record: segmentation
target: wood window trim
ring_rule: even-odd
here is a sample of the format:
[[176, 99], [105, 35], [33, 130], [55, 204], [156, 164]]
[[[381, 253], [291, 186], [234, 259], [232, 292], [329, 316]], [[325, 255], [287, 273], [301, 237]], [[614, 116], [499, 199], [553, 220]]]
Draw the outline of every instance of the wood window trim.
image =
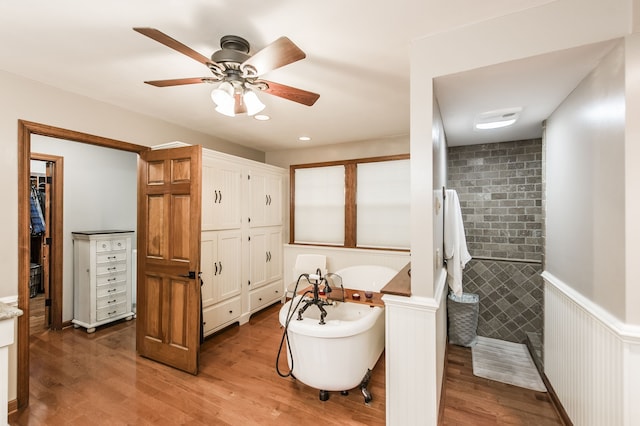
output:
[[[410, 159], [410, 154], [399, 154], [397, 155], [373, 157], [334, 161], [312, 163], [293, 165], [290, 166], [290, 215], [289, 244], [296, 245], [302, 245], [325, 246], [335, 248], [362, 248], [357, 246], [357, 207], [356, 203], [357, 173], [357, 164], [402, 160], [406, 160]], [[345, 166], [345, 240], [343, 245], [298, 243], [295, 242], [295, 171], [299, 169], [326, 167], [333, 166]], [[408, 252], [408, 249], [379, 248], [368, 248], [366, 249]]]

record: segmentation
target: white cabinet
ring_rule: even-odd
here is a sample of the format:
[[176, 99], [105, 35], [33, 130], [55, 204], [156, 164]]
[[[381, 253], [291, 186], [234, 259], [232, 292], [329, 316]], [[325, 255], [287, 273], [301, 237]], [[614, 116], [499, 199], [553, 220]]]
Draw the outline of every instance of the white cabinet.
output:
[[283, 179], [282, 174], [278, 174], [259, 171], [252, 171], [250, 177], [250, 197], [251, 201], [250, 222], [250, 227], [255, 227], [277, 225], [282, 225], [283, 221]]
[[134, 233], [130, 231], [119, 231], [109, 230], [101, 231], [73, 232], [74, 268], [74, 318], [72, 322], [75, 327], [85, 327], [88, 333], [94, 332], [96, 327], [123, 318], [129, 320], [133, 317], [131, 295], [131, 285], [132, 279], [131, 264], [132, 242]]
[[229, 324], [238, 321], [241, 314], [242, 270], [242, 234], [240, 230], [204, 231], [201, 238], [202, 297], [203, 313], [203, 324], [204, 334], [208, 335]]
[[241, 228], [242, 217], [241, 198], [242, 171], [239, 165], [223, 161], [212, 160], [204, 157], [202, 168], [202, 231]]
[[[249, 242], [250, 246], [250, 308], [251, 312], [268, 305], [272, 303], [283, 296], [283, 259], [282, 255], [283, 251], [282, 226], [274, 226], [272, 227], [255, 228], [251, 230]], [[277, 283], [278, 292], [271, 292], [264, 293], [264, 290], [260, 292], [260, 298], [253, 295], [264, 287]], [[267, 293], [273, 297], [267, 297]]]
[[207, 336], [236, 322], [247, 323], [251, 314], [283, 298], [282, 269], [284, 194], [288, 170], [210, 150], [202, 149], [202, 209], [201, 238], [202, 318], [203, 334]]

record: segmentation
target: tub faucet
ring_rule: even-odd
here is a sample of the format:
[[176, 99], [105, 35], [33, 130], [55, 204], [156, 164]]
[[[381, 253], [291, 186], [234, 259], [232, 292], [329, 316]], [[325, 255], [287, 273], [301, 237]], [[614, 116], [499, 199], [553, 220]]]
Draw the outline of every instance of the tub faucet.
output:
[[302, 316], [303, 314], [309, 306], [313, 305], [317, 306], [321, 313], [320, 316], [320, 320], [319, 324], [324, 325], [327, 313], [323, 306], [331, 304], [319, 297], [319, 287], [324, 281], [325, 285], [325, 292], [330, 292], [331, 290], [327, 281], [321, 274], [321, 270], [318, 268], [315, 275], [307, 274], [303, 274], [313, 286], [313, 298], [304, 301], [304, 306], [298, 310], [298, 316], [297, 320], [302, 320]]

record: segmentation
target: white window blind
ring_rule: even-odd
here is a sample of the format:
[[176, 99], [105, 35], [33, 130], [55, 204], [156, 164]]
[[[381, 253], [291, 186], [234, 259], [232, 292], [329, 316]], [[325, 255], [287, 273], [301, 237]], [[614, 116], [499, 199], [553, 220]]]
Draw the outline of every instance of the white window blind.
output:
[[362, 163], [357, 164], [357, 247], [378, 247], [406, 249], [410, 248], [410, 165], [408, 160], [402, 160]]
[[345, 231], [344, 227], [345, 219], [345, 169], [343, 165], [334, 166], [307, 168], [299, 168], [295, 170], [295, 217], [294, 234], [296, 243], [319, 243], [337, 245], [344, 245]]

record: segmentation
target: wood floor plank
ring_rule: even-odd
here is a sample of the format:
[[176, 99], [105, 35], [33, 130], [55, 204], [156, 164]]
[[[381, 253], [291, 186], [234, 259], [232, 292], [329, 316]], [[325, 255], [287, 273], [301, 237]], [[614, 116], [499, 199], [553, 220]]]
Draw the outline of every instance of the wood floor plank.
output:
[[[138, 356], [135, 351], [135, 321], [124, 321], [101, 328], [89, 335], [82, 329], [69, 328], [62, 331], [46, 331], [33, 334], [30, 343], [30, 406], [9, 418], [11, 426], [34, 425], [216, 425], [319, 425], [328, 426], [385, 425], [385, 368], [383, 355], [374, 369], [369, 389], [374, 397], [367, 405], [357, 388], [344, 397], [338, 392], [331, 392], [329, 401], [319, 401], [318, 391], [291, 378], [280, 378], [275, 370], [277, 352], [282, 331], [278, 321], [279, 304], [253, 315], [248, 325], [230, 327], [208, 338], [201, 347], [201, 369], [197, 377]], [[449, 345], [445, 387], [443, 425], [561, 425], [546, 394], [522, 389], [473, 376], [470, 349]], [[286, 356], [283, 352], [280, 364], [282, 370], [287, 370]]]

